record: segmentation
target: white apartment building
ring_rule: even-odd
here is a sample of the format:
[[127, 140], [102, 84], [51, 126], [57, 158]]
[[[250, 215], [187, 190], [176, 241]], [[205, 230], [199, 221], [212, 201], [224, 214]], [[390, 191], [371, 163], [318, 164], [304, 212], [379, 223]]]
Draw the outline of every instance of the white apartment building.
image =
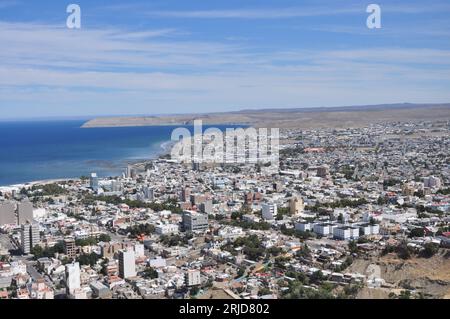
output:
[[137, 276], [136, 275], [135, 254], [133, 250], [121, 250], [119, 253], [119, 276], [124, 279]]
[[200, 271], [198, 270], [188, 270], [186, 274], [186, 284], [188, 287], [197, 286], [201, 284], [201, 278]]
[[21, 242], [22, 250], [24, 254], [28, 254], [31, 252], [32, 248], [39, 244], [40, 239], [40, 235], [39, 226], [37, 223], [29, 224], [31, 223], [25, 223], [27, 224], [22, 224], [21, 229]]
[[330, 223], [318, 223], [313, 226], [313, 232], [321, 236], [327, 236], [333, 234], [333, 229], [338, 226], [337, 225]]
[[233, 227], [227, 226], [223, 228], [221, 228], [218, 232], [218, 236], [222, 237], [223, 238], [233, 238], [240, 237], [244, 235], [242, 228], [238, 227]]
[[359, 227], [347, 226], [338, 226], [340, 227], [335, 227], [333, 230], [333, 237], [336, 239], [343, 240], [358, 239], [359, 237]]
[[296, 223], [295, 224], [295, 230], [302, 231], [302, 232], [311, 231], [313, 230], [313, 223], [305, 222], [298, 222]]
[[73, 295], [74, 291], [81, 288], [81, 282], [80, 267], [78, 262], [74, 262], [74, 263], [65, 265], [65, 269], [66, 287], [68, 296], [69, 295]]
[[158, 224], [155, 228], [155, 232], [160, 235], [162, 235], [175, 234], [179, 232], [179, 226], [176, 224]]
[[264, 203], [261, 205], [262, 209], [262, 218], [265, 220], [274, 220], [277, 215], [277, 205], [273, 203]]
[[372, 224], [362, 224], [360, 225], [359, 225], [362, 235], [378, 235], [380, 230], [380, 228], [378, 224], [370, 225]]

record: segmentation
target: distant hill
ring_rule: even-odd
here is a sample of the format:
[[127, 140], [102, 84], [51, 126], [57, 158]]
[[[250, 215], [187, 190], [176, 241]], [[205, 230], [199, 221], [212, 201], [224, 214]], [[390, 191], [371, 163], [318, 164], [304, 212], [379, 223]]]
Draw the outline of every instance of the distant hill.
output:
[[102, 117], [90, 120], [83, 125], [83, 128], [104, 127], [140, 126], [175, 125], [191, 125], [195, 119], [202, 120], [204, 124], [212, 125], [227, 124], [240, 124], [258, 127], [305, 128], [331, 127], [335, 128], [344, 127], [356, 127], [381, 122], [450, 120], [450, 103], [444, 104], [416, 104], [404, 103], [402, 104], [368, 105], [358, 106], [329, 107], [307, 108], [277, 109], [244, 110], [232, 112], [201, 114], [186, 114], [151, 116]]
[[372, 105], [350, 106], [326, 107], [317, 107], [295, 108], [273, 109], [267, 109], [251, 110], [251, 109], [239, 111], [236, 113], [243, 113], [266, 112], [286, 112], [290, 113], [295, 112], [331, 112], [354, 111], [373, 111], [388, 110], [401, 109], [424, 108], [428, 107], [445, 106], [449, 104], [423, 104], [401, 103], [395, 104], [386, 104]]

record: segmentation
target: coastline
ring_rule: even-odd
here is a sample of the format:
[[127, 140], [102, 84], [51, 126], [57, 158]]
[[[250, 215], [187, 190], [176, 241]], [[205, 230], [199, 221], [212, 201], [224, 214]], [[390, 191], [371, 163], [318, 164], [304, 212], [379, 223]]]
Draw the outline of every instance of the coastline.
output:
[[[162, 158], [166, 158], [171, 155], [171, 152], [174, 146], [185, 141], [183, 139], [195, 139], [195, 133], [194, 135], [178, 140], [173, 140], [171, 139], [165, 140], [155, 143], [155, 150], [147, 158], [145, 157], [133, 159], [131, 158], [111, 161], [111, 163], [120, 163], [121, 171], [118, 170], [117, 174], [113, 173], [109, 174], [105, 174], [105, 178], [121, 176], [121, 172], [126, 171], [126, 166], [129, 165], [138, 169], [150, 162]], [[53, 183], [73, 181], [79, 181], [81, 176], [87, 176], [91, 172], [96, 172], [95, 168], [91, 169], [88, 169], [84, 172], [79, 174], [78, 176], [68, 177], [59, 177], [44, 179], [31, 179], [23, 182], [11, 183], [0, 185], [0, 192], [20, 191], [23, 187], [28, 188], [38, 185], [44, 185]], [[91, 159], [90, 161], [95, 161], [95, 159]]]
[[158, 156], [163, 156], [169, 154], [170, 154], [171, 151], [173, 147], [176, 143], [178, 143], [177, 141], [169, 140], [168, 141], [162, 142], [160, 145], [160, 146], [162, 149], [161, 153], [158, 154]]
[[[38, 180], [34, 180], [15, 184], [0, 185], [0, 192], [4, 192], [19, 191], [23, 188], [29, 188], [38, 185], [44, 185], [62, 182], [75, 181], [81, 181], [80, 177], [75, 177], [71, 178], [67, 177], [63, 177], [57, 178]], [[141, 159], [137, 161], [128, 163], [132, 166], [137, 166], [142, 165], [150, 161], [154, 161], [162, 156], [169, 154], [172, 148], [177, 142], [170, 140], [166, 140], [168, 141], [161, 142], [160, 145], [161, 150], [155, 153], [145, 160]], [[111, 175], [110, 177], [115, 177]]]
[[61, 182], [74, 181], [78, 181], [82, 180], [78, 177], [79, 178], [65, 178], [51, 179], [39, 180], [15, 184], [0, 186], [0, 191], [5, 191], [20, 190], [25, 187], [32, 187], [36, 185], [44, 185], [56, 183]]

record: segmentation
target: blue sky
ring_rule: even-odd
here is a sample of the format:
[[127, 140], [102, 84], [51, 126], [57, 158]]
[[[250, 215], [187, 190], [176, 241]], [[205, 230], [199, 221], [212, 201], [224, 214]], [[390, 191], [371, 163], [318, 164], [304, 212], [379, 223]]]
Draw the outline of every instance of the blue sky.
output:
[[[92, 0], [50, 1], [0, 0], [0, 118], [183, 113], [238, 110], [242, 109], [335, 106], [409, 102], [414, 103], [433, 103], [450, 102], [450, 1], [408, 1], [312, 0], [308, 1], [262, 0], [186, 0], [138, 1]], [[82, 29], [72, 31], [66, 27], [66, 8], [71, 2], [80, 5], [82, 12]], [[366, 27], [366, 8], [371, 3], [380, 4], [382, 11], [382, 29], [370, 30]]]

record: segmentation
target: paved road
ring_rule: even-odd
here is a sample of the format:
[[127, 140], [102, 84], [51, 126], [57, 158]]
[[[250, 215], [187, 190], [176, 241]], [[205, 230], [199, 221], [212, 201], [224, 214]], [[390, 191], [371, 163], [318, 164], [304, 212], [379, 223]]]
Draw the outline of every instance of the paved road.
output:
[[35, 280], [43, 278], [43, 277], [36, 269], [32, 263], [27, 263], [27, 271], [30, 276]]

